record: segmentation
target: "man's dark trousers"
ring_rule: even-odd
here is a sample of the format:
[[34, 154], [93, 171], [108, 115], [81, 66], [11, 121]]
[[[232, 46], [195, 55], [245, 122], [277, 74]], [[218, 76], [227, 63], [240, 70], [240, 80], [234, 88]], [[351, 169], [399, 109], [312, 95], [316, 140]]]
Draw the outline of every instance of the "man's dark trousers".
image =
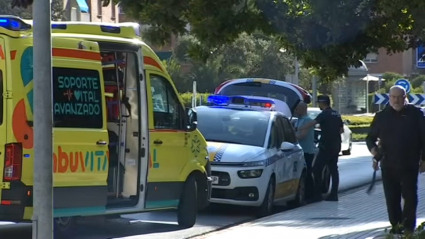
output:
[[312, 198], [314, 195], [314, 182], [312, 177], [309, 176], [312, 175], [313, 171], [312, 167], [312, 163], [314, 159], [315, 154], [312, 154], [304, 153], [304, 156], [307, 168], [307, 175], [310, 177], [307, 177], [306, 186], [306, 198]]
[[[416, 226], [416, 212], [418, 201], [417, 189], [418, 175], [419, 168], [402, 169], [394, 167], [382, 167], [382, 177], [384, 190], [386, 201], [389, 220], [393, 227], [393, 229], [397, 229], [399, 225], [404, 227], [402, 228], [407, 231], [413, 232]], [[401, 208], [401, 196], [404, 200], [404, 209]]]
[[338, 159], [341, 148], [340, 142], [338, 145], [328, 146], [319, 146], [319, 152], [313, 167], [314, 174], [315, 180], [315, 188], [316, 194], [315, 192], [317, 198], [321, 198], [323, 184], [322, 175], [324, 167], [328, 166], [332, 180], [332, 187], [330, 196], [337, 197], [339, 185]]

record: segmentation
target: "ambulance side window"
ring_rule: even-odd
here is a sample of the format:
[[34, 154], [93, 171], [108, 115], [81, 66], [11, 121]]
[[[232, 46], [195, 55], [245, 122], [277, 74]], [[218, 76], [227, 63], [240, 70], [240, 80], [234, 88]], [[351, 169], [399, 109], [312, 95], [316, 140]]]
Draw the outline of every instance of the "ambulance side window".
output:
[[53, 111], [54, 127], [79, 128], [94, 128], [99, 129], [103, 127], [103, 101], [100, 75], [98, 70], [93, 70], [73, 68], [66, 68], [54, 67], [52, 72], [53, 74]]
[[0, 69], [0, 97], [1, 95], [0, 100], [0, 126], [3, 122], [3, 113], [4, 105], [3, 107], [4, 103], [3, 96], [4, 92], [3, 85], [3, 73]]
[[183, 121], [182, 114], [183, 110], [178, 98], [173, 89], [171, 85], [164, 77], [157, 75], [151, 74], [150, 77], [152, 97], [153, 112], [154, 122], [154, 127], [157, 129], [183, 129]]

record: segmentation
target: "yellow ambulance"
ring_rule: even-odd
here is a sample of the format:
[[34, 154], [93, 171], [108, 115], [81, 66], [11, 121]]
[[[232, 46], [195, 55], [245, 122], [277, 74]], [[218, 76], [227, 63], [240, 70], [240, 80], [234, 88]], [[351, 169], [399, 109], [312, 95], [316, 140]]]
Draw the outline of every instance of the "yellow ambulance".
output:
[[[110, 25], [75, 22], [59, 22], [52, 25], [54, 145], [53, 165], [54, 179], [54, 213], [56, 230], [65, 231], [78, 217], [114, 215], [166, 209], [177, 209], [179, 226], [192, 227], [196, 220], [197, 211], [208, 204], [211, 191], [210, 169], [205, 139], [196, 127], [196, 111], [185, 109], [169, 75], [154, 51], [139, 38], [137, 25]], [[0, 221], [21, 221], [30, 220], [32, 215], [32, 196], [34, 155], [33, 118], [33, 73], [32, 23], [16, 17], [0, 16], [0, 89], [2, 96], [0, 114], [0, 169]]]

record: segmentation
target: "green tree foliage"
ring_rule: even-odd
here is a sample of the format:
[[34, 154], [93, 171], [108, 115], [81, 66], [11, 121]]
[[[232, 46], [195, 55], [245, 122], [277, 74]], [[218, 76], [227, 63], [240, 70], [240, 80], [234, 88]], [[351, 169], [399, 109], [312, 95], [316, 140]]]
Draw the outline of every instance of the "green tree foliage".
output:
[[425, 19], [423, 15], [425, 0], [382, 0], [378, 1], [362, 0], [343, 0], [339, 1], [327, 0], [309, 0], [305, 1], [293, 0], [170, 0], [143, 1], [120, 0], [120, 4], [125, 12], [144, 24], [150, 24], [149, 37], [157, 43], [164, 43], [171, 33], [185, 34], [187, 24], [191, 24], [191, 31], [202, 43], [195, 53], [201, 59], [207, 58], [214, 50], [222, 45], [231, 43], [243, 32], [251, 33], [259, 31], [271, 36], [276, 36], [279, 40], [279, 47], [283, 47], [293, 53], [303, 61], [303, 65], [308, 68], [313, 67], [318, 70], [321, 79], [334, 80], [338, 76], [346, 74], [349, 66], [360, 66], [359, 59], [363, 59], [368, 52], [383, 47], [392, 52], [402, 51], [417, 44], [418, 39], [424, 39]]
[[[382, 86], [378, 93], [388, 93], [390, 88], [393, 86], [398, 79], [404, 78], [406, 78], [401, 75], [397, 73], [391, 72], [387, 72], [382, 75], [382, 76], [385, 81], [383, 81]], [[422, 85], [425, 80], [425, 75], [420, 75], [412, 79], [407, 79], [410, 81], [412, 88], [410, 93], [424, 93], [423, 89], [423, 85]]]
[[425, 75], [420, 75], [411, 80], [411, 83], [412, 87], [416, 88], [419, 87], [423, 88], [423, 82], [425, 82]]
[[63, 3], [63, 0], [52, 0], [51, 7], [51, 18], [53, 21], [57, 21], [61, 20], [63, 21], [67, 20], [65, 16], [65, 11]]
[[180, 91], [184, 90], [190, 91], [192, 86], [192, 82], [196, 80], [198, 84], [197, 88], [199, 92], [212, 92], [217, 85], [226, 80], [234, 78], [249, 77], [259, 77], [285, 80], [285, 76], [289, 74], [293, 74], [294, 68], [293, 61], [294, 57], [287, 53], [282, 52], [276, 43], [276, 39], [268, 37], [262, 34], [254, 34], [250, 35], [243, 33], [232, 43], [216, 48], [209, 58], [204, 62], [192, 57], [190, 53], [201, 47], [201, 43], [193, 35], [185, 35], [180, 38], [173, 52], [173, 59], [166, 62], [168, 69], [176, 69], [175, 64], [177, 62], [181, 64], [187, 64], [191, 66], [190, 72], [186, 74], [176, 75], [174, 79]]
[[[9, 0], [0, 0], [0, 14], [5, 15], [11, 15], [18, 16], [25, 19], [32, 19], [32, 14], [31, 10], [27, 7], [32, 5], [32, 0], [31, 3], [23, 1]], [[61, 0], [52, 0], [51, 7], [52, 16], [52, 20], [56, 21], [59, 20], [66, 20], [64, 16], [65, 12], [64, 10], [63, 1]], [[15, 8], [11, 6], [15, 4]]]
[[5, 15], [13, 15], [18, 16], [25, 19], [31, 19], [32, 17], [32, 15], [30, 11], [26, 9], [18, 8], [12, 8], [11, 6], [12, 0], [0, 0], [0, 14]]

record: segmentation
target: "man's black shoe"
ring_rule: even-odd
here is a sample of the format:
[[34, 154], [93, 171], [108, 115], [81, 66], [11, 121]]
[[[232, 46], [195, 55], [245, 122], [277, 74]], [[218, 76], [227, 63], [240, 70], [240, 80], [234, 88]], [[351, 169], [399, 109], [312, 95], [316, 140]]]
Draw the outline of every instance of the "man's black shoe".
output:
[[395, 228], [393, 227], [390, 231], [389, 233], [395, 235], [402, 235], [403, 233], [403, 229], [399, 228], [401, 227]]

